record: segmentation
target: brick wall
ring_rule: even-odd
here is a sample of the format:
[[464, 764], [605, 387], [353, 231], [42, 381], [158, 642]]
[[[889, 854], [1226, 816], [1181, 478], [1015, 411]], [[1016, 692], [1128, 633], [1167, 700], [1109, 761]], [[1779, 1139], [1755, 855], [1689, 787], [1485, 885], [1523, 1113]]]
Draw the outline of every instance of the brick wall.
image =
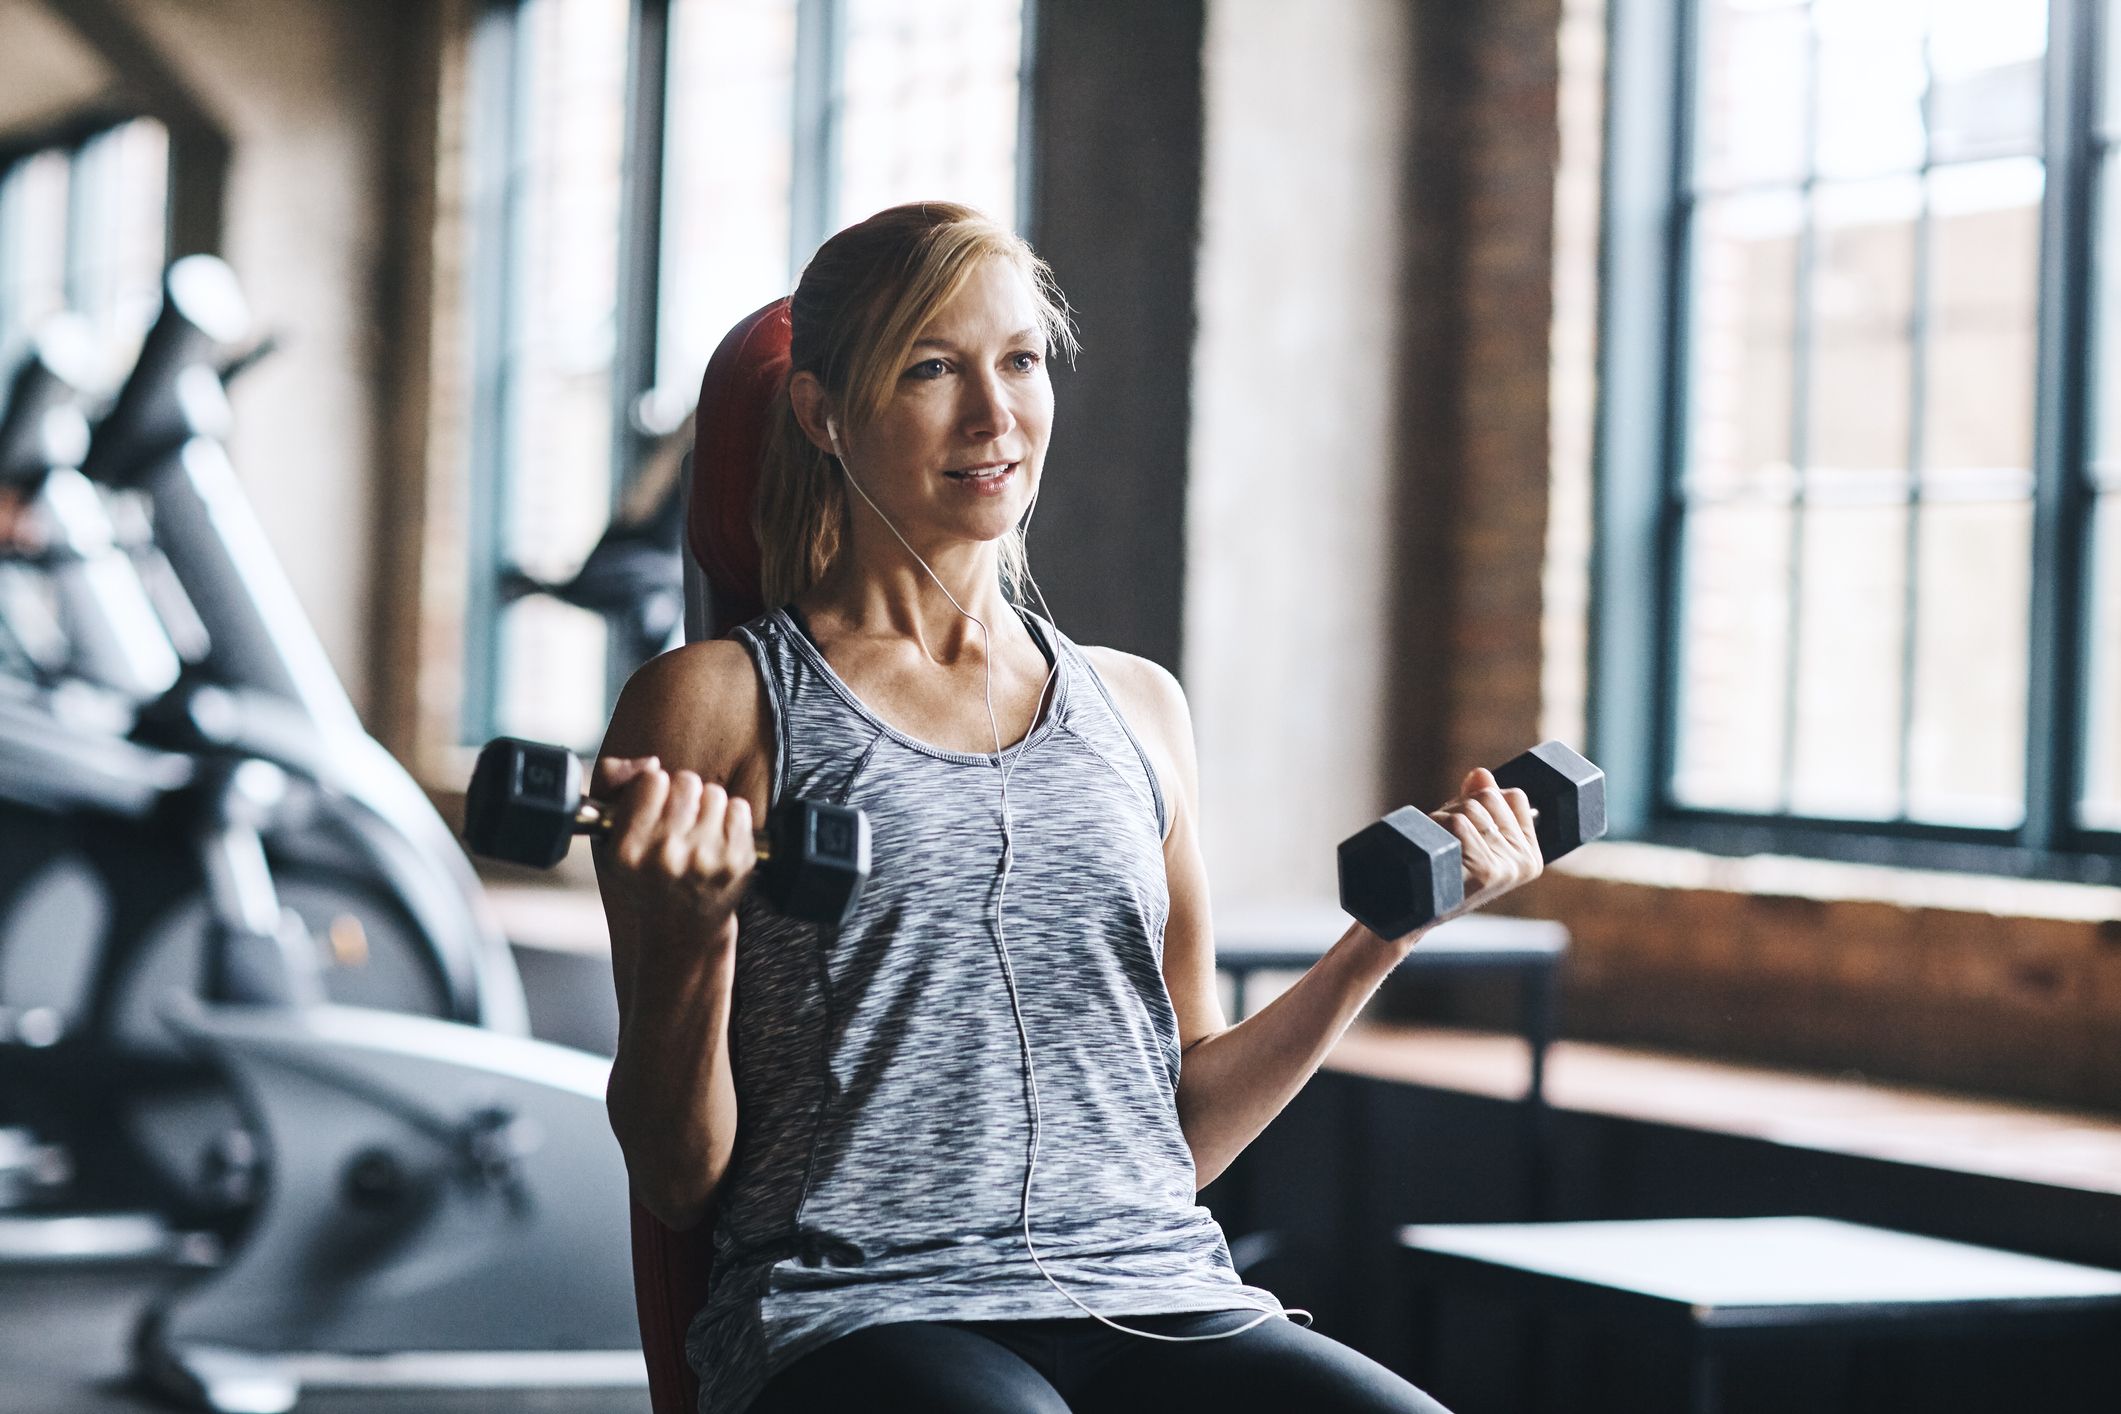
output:
[[[1504, 0], [1416, 8], [1412, 33], [1372, 65], [1407, 64], [1397, 434], [1383, 449], [1404, 499], [1391, 518], [1387, 616], [1382, 739], [1362, 737], [1369, 703], [1347, 711], [1391, 801], [1441, 799], [1471, 763], [1501, 761], [1546, 733], [1581, 740], [1585, 685], [1596, 262], [1604, 14], [1600, 0]], [[2113, 1110], [2121, 1095], [2121, 891], [1620, 846], [1590, 850], [1503, 908], [1566, 921], [1577, 940], [1565, 981], [1564, 1029], [1572, 1035]], [[1326, 886], [1325, 800], [1351, 812], [1362, 794], [1324, 772], [1275, 796], [1216, 797], [1214, 733], [1203, 729], [1210, 844], [1244, 830], [1297, 857], [1278, 866], [1269, 848], [1211, 858], [1219, 899]], [[1230, 710], [1195, 664], [1257, 634], [1261, 620], [1217, 616], [1227, 591], [1189, 603], [1189, 678], [1199, 719]], [[1209, 238], [1214, 239], [1213, 144], [1241, 136], [1217, 125], [1211, 48]], [[1358, 566], [1374, 527], [1349, 515], [1341, 528]], [[1278, 758], [1334, 759], [1294, 737]], [[1273, 692], [1302, 699], [1316, 684], [1276, 677]], [[1366, 606], [1339, 605], [1332, 613], [1365, 622]], [[1204, 293], [1203, 340], [1217, 330]], [[1210, 475], [1196, 447], [1194, 478]]]
[[[1557, 918], [1570, 926], [1575, 943], [1565, 974], [1563, 1030], [1572, 1035], [2114, 1111], [2121, 1102], [2121, 891], [1995, 882], [1991, 901], [1957, 900], [1959, 879], [1808, 862], [1711, 859], [1641, 846], [1598, 848], [1507, 902], [1505, 911]], [[1728, 882], [1654, 876], [1726, 875]], [[1763, 880], [1769, 867], [1796, 879]]]
[[1473, 763], [1498, 763], [1519, 751], [1537, 734], [1542, 657], [1540, 568], [1547, 536], [1549, 333], [1553, 312], [1553, 210], [1558, 148], [1557, 112], [1559, 0], [1499, 0], [1490, 4], [1428, 7], [1425, 71], [1437, 91], [1431, 101], [1459, 109], [1436, 120], [1424, 163], [1457, 166], [1443, 181], [1458, 197], [1457, 209], [1425, 212], [1418, 229], [1445, 248], [1441, 280], [1419, 291], [1422, 302], [1452, 308], [1444, 327], [1459, 336], [1446, 374], [1430, 382], [1426, 362], [1410, 368], [1418, 400], [1426, 387], [1453, 402], [1438, 418], [1444, 435], [1414, 449], [1438, 506], [1448, 514], [1450, 548], [1442, 558], [1443, 598], [1451, 607], [1443, 642], [1449, 666], [1433, 755], [1409, 774], [1425, 799], [1456, 791], [1461, 770]]

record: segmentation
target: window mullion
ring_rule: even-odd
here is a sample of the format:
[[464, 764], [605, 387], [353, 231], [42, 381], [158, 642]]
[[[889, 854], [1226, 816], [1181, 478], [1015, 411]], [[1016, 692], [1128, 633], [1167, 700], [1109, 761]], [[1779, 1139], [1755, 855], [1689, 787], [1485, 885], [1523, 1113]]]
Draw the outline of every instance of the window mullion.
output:
[[1616, 836], [1639, 835], [1647, 829], [1665, 794], [1664, 707], [1661, 618], [1670, 602], [1657, 591], [1670, 558], [1660, 554], [1670, 453], [1679, 276], [1671, 267], [1676, 196], [1680, 189], [1674, 140], [1690, 57], [1680, 42], [1680, 8], [1655, 0], [1614, 0], [1609, 11], [1604, 228], [1599, 270], [1599, 396], [1594, 433], [1594, 533], [1592, 549], [1591, 680], [1586, 722], [1591, 753], [1607, 770], [1609, 821]]
[[473, 404], [464, 631], [465, 674], [460, 721], [465, 740], [480, 741], [497, 733], [501, 668], [500, 546], [508, 507], [508, 468], [513, 460], [511, 367], [517, 333], [516, 290], [522, 274], [521, 207], [528, 104], [527, 52], [515, 4], [494, 3], [479, 16], [472, 43], [472, 92], [479, 98], [473, 121], [470, 298], [473, 328]]
[[2034, 473], [2034, 563], [2030, 629], [2026, 848], [2044, 852], [2073, 845], [2085, 723], [2083, 666], [2088, 570], [2084, 549], [2089, 503], [2082, 472], [2086, 442], [2092, 206], [2091, 137], [2095, 107], [2095, 24], [2084, 0], [2055, 0], [2051, 7], [2044, 131], [2047, 160], [2042, 219]]
[[1799, 690], [1804, 645], [1803, 560], [1808, 523], [1814, 292], [1816, 251], [1820, 86], [1820, 48], [1816, 26], [1811, 26], [1806, 71], [1804, 171], [1800, 184], [1801, 219], [1795, 263], [1796, 295], [1793, 303], [1790, 428], [1791, 496], [1785, 591], [1786, 601], [1785, 681], [1779, 746], [1778, 793], [1780, 811], [1786, 815], [1793, 809], [1797, 735], [1800, 727]]
[[1034, 168], [1032, 134], [1037, 109], [1039, 0], [1020, 0], [1019, 78], [1018, 83], [1016, 193], [1016, 230], [1022, 234], [1035, 231], [1037, 181], [1038, 175]]
[[619, 266], [616, 288], [614, 365], [612, 372], [612, 454], [611, 505], [615, 511], [624, 501], [647, 442], [637, 428], [634, 408], [655, 382], [659, 328], [658, 263], [660, 248], [668, 58], [669, 0], [634, 0], [630, 28], [620, 207]]
[[1649, 751], [1645, 763], [1654, 773], [1654, 785], [1646, 792], [1651, 812], [1661, 811], [1673, 798], [1681, 746], [1678, 708], [1684, 652], [1684, 589], [1691, 503], [1685, 479], [1689, 455], [1689, 368], [1695, 326], [1693, 269], [1699, 242], [1700, 198], [1696, 138], [1701, 60], [1701, 34], [1697, 6], [1679, 5], [1673, 21], [1674, 66], [1665, 128], [1670, 145], [1668, 267], [1660, 335], [1662, 364], [1662, 440], [1653, 477], [1656, 512], [1651, 549], [1654, 556], [1656, 600], [1647, 617], [1654, 633], [1654, 675], [1647, 681], [1648, 697], [1638, 707], [1648, 726]]
[[1933, 200], [1931, 174], [1935, 160], [1935, 71], [1932, 35], [1925, 34], [1923, 44], [1924, 87], [1922, 101], [1923, 149], [1911, 266], [1912, 293], [1908, 334], [1910, 359], [1903, 576], [1901, 689], [1897, 778], [1898, 820], [1910, 819], [1918, 645], [1920, 624], [1921, 534], [1926, 450]]
[[833, 229], [839, 180], [840, 121], [847, 0], [797, 0], [796, 70], [794, 88], [794, 133], [790, 270], [799, 272]]
[[[616, 280], [614, 290], [614, 344], [610, 383], [610, 511], [615, 517], [630, 493], [653, 439], [642, 432], [635, 412], [657, 378], [660, 303], [659, 286], [669, 54], [669, 0], [635, 0], [631, 8], [624, 106]], [[614, 702], [640, 660], [663, 646], [636, 642], [639, 634], [629, 631], [630, 614], [608, 614], [604, 653], [605, 701]]]

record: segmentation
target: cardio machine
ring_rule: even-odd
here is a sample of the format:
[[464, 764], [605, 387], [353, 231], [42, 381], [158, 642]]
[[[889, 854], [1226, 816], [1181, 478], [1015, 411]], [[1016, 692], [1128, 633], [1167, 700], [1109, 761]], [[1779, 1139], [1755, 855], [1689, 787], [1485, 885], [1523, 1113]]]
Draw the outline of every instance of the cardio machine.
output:
[[[293, 1408], [303, 1385], [638, 1385], [642, 1378], [626, 1297], [624, 1169], [603, 1113], [603, 1060], [529, 1039], [520, 978], [464, 855], [417, 785], [362, 728], [246, 503], [220, 440], [228, 412], [208, 356], [240, 336], [247, 319], [227, 268], [196, 256], [171, 267], [162, 314], [79, 467], [110, 505], [134, 504], [204, 633], [168, 689], [98, 718], [65, 707], [80, 679], [52, 667], [0, 690], [0, 1015], [37, 1018], [32, 1037], [0, 1042], [6, 1097], [63, 1133], [85, 1113], [117, 1117], [80, 1135], [76, 1190], [147, 1172], [176, 1221], [197, 1222], [170, 1193], [195, 1193], [200, 1140], [207, 1138], [225, 1255], [175, 1280], [139, 1322], [135, 1369], [148, 1388], [197, 1407], [251, 1411]], [[43, 1204], [56, 1230], [73, 1218]]]
[[241, 1184], [197, 1182], [201, 1164], [241, 1160], [240, 1128], [222, 1082], [174, 1039], [156, 1012], [164, 993], [190, 988], [220, 1000], [293, 1003], [333, 997], [524, 1030], [520, 985], [460, 854], [433, 848], [448, 834], [421, 794], [359, 727], [308, 626], [298, 615], [245, 613], [247, 596], [290, 598], [214, 438], [227, 408], [206, 358], [240, 329], [224, 267], [179, 262], [163, 312], [113, 408], [86, 438], [80, 391], [43, 341], [19, 371], [0, 434], [10, 491], [23, 508], [9, 574], [48, 587], [58, 648], [0, 690], [0, 1030], [7, 1107], [28, 1132], [65, 1136], [55, 1165], [53, 1143], [13, 1146], [72, 1183], [17, 1184], [3, 1244], [24, 1255], [55, 1258], [81, 1246], [90, 1214], [132, 1206], [174, 1223], [210, 1227], [238, 1215]]

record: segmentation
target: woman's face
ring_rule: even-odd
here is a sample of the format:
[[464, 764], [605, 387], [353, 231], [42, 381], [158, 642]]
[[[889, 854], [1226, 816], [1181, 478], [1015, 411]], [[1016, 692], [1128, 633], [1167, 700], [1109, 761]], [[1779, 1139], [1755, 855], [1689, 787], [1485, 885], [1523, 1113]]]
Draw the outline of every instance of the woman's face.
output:
[[1053, 397], [1036, 307], [1028, 280], [1006, 261], [990, 259], [977, 266], [963, 287], [922, 330], [898, 376], [893, 396], [874, 421], [849, 438], [841, 425], [842, 456], [848, 472], [910, 541], [949, 539], [996, 540], [1018, 523], [1036, 490], [1051, 429]]

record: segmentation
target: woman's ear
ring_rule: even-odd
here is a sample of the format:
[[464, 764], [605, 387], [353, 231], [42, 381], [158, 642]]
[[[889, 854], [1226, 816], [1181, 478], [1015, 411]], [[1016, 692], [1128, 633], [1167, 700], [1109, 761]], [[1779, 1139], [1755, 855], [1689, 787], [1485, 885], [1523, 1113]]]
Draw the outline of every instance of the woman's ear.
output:
[[818, 378], [812, 372], [800, 371], [791, 376], [789, 392], [792, 409], [807, 438], [821, 451], [836, 455], [837, 426], [830, 399]]

